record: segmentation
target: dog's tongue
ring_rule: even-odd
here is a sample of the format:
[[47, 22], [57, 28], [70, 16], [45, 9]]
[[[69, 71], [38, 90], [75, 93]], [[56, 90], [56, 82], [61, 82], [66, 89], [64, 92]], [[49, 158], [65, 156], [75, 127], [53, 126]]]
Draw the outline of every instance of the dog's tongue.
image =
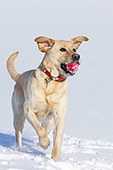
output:
[[71, 63], [67, 65], [68, 70], [72, 72], [74, 72], [78, 70], [79, 64], [77, 63]]

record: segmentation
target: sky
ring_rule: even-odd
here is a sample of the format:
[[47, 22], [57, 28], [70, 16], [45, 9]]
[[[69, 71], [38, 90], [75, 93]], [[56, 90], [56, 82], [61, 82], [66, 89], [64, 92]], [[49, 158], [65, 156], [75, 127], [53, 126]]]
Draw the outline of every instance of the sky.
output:
[[51, 0], [31, 0], [33, 1], [21, 0], [17, 1], [13, 0], [0, 0], [0, 76], [1, 80], [0, 87], [0, 131], [9, 131], [13, 130], [12, 122], [13, 120], [13, 116], [11, 106], [11, 97], [15, 83], [11, 79], [7, 71], [6, 64], [8, 58], [13, 52], [20, 51], [19, 55], [15, 62], [16, 70], [21, 73], [29, 69], [37, 68], [43, 58], [44, 54], [39, 51], [35, 42], [34, 39], [39, 36], [44, 36], [58, 40], [70, 40], [75, 37], [81, 35], [89, 37], [89, 41], [82, 43], [78, 51], [81, 56], [81, 64], [77, 74], [72, 77], [69, 77], [69, 85], [68, 92], [69, 96], [68, 113], [65, 120], [65, 133], [81, 138], [109, 140], [113, 142], [113, 70], [113, 49], [112, 45], [113, 31], [113, 0], [84, 0], [86, 1], [80, 0], [79, 1], [73, 0], [59, 0], [55, 1]]

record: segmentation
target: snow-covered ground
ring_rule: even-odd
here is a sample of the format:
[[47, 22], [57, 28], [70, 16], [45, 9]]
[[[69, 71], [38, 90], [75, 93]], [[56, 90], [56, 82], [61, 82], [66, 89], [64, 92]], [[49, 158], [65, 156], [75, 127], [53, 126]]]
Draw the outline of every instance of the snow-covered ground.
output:
[[52, 134], [49, 135], [51, 141], [51, 145], [50, 146], [47, 150], [43, 150], [39, 145], [37, 136], [31, 132], [26, 132], [24, 133], [23, 142], [23, 149], [20, 151], [15, 148], [15, 139], [11, 131], [8, 135], [8, 133], [0, 133], [0, 170], [53, 170], [113, 170], [113, 143], [99, 140], [94, 141], [92, 140], [79, 139], [77, 138], [64, 135], [64, 138], [62, 146], [61, 153], [60, 161], [56, 162], [55, 162], [51, 159], [52, 143]]

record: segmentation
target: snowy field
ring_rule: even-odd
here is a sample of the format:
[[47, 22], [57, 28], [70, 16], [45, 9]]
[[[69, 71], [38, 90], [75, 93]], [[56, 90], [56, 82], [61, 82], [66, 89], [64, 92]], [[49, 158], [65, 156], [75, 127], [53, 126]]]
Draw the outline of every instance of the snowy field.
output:
[[[90, 140], [81, 139], [64, 135], [64, 138], [61, 151], [61, 156], [60, 161], [56, 162], [54, 162], [51, 158], [52, 145], [51, 143], [50, 147], [46, 150], [41, 149], [38, 143], [37, 136], [34, 134], [30, 132], [26, 132], [24, 135], [23, 142], [23, 149], [20, 151], [15, 148], [15, 139], [12, 133], [8, 134], [2, 133], [0, 133], [0, 170], [29, 170], [27, 169], [34, 170], [86, 170], [112, 170], [113, 168], [113, 143], [99, 140], [96, 141]], [[52, 133], [50, 136], [51, 142], [52, 140]]]
[[[71, 170], [113, 170], [113, 47], [112, 43], [113, 33], [113, 0], [97, 0], [93, 1], [89, 0], [81, 0], [77, 1], [73, 0], [59, 0], [55, 1], [51, 0], [31, 0], [33, 1], [21, 0], [17, 1], [13, 0], [0, 0], [0, 170]], [[44, 55], [37, 50], [37, 46], [34, 40], [37, 36], [46, 36], [58, 40], [69, 40], [80, 35], [88, 36], [89, 41], [82, 44], [77, 52], [81, 54], [81, 64], [77, 74], [72, 77], [69, 77], [69, 87], [68, 92], [69, 96], [68, 113], [65, 120], [65, 133], [62, 146], [60, 159], [58, 162], [54, 162], [51, 158], [52, 146], [52, 132], [50, 135], [51, 145], [46, 151], [39, 147], [38, 139], [32, 127], [26, 122], [23, 134], [23, 148], [21, 151], [16, 148], [15, 138], [13, 126], [13, 116], [11, 106], [11, 97], [14, 85], [14, 83], [8, 74], [6, 67], [6, 62], [9, 56], [14, 52], [18, 51], [20, 52], [15, 64], [17, 71], [21, 73], [27, 70], [36, 68], [40, 63]]]

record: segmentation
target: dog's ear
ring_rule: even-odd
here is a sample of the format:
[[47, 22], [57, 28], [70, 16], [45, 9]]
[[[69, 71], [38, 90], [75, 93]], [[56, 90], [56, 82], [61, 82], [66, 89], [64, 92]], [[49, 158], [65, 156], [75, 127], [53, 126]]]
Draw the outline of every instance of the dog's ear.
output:
[[77, 36], [79, 37], [76, 37], [70, 40], [72, 41], [70, 42], [74, 43], [76, 49], [78, 49], [78, 48], [83, 41], [87, 41], [90, 40], [86, 37], [82, 36]]
[[55, 40], [45, 37], [37, 37], [35, 40], [35, 42], [37, 42], [39, 49], [41, 52], [47, 52], [47, 50], [53, 48], [51, 47], [55, 44]]

